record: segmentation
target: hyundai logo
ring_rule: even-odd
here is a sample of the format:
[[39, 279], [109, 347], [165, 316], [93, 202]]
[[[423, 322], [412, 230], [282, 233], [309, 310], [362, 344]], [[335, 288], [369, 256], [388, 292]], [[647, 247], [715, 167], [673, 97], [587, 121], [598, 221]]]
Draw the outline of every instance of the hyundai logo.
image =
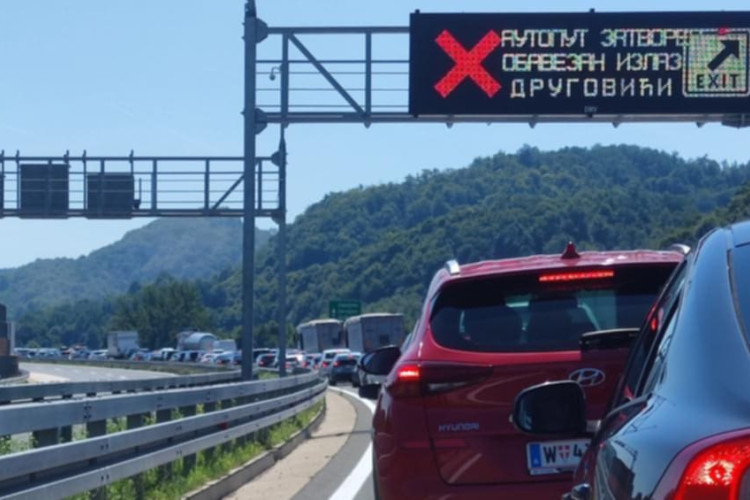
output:
[[583, 387], [591, 387], [602, 384], [605, 380], [605, 373], [599, 369], [589, 368], [583, 368], [574, 371], [569, 375], [569, 379], [576, 382]]

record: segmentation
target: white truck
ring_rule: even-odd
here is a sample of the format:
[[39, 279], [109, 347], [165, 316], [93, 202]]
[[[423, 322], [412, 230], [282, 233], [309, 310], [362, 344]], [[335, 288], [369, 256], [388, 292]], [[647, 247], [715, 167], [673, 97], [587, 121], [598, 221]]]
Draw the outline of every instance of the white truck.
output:
[[297, 330], [299, 336], [300, 348], [307, 353], [322, 353], [324, 350], [336, 348], [345, 348], [345, 341], [343, 335], [342, 324], [339, 320], [333, 319], [320, 319], [298, 325]]
[[112, 331], [108, 333], [107, 342], [107, 355], [109, 358], [120, 359], [126, 358], [133, 352], [139, 349], [139, 336], [137, 331]]
[[381, 347], [392, 345], [400, 346], [406, 334], [403, 315], [388, 313], [372, 313], [348, 318], [344, 324], [344, 331], [348, 348], [353, 352], [359, 352], [363, 354], [371, 352]]

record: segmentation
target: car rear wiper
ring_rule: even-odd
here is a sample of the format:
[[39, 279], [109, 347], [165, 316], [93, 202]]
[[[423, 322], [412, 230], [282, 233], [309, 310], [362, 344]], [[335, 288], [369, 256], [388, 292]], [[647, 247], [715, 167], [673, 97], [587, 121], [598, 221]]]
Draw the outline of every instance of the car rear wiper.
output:
[[639, 328], [616, 328], [618, 329], [600, 330], [584, 333], [581, 337], [579, 343], [581, 350], [585, 351], [589, 350], [608, 349], [628, 348], [636, 338], [639, 332]]

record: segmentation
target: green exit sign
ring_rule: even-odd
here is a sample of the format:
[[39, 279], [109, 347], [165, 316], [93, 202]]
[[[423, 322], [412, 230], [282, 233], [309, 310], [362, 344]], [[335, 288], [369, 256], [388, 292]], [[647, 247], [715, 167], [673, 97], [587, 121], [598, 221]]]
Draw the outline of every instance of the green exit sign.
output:
[[329, 302], [329, 317], [341, 320], [344, 320], [350, 317], [360, 315], [362, 311], [362, 304], [360, 301], [350, 300], [333, 300]]

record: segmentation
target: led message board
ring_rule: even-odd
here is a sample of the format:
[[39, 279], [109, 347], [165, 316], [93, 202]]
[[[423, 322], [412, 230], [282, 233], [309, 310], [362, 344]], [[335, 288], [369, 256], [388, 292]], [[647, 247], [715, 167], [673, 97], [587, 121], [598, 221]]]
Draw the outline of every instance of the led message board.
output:
[[683, 12], [601, 13], [549, 14], [412, 14], [410, 26], [410, 71], [409, 112], [414, 115], [625, 115], [734, 114], [750, 113], [750, 85], [748, 57], [750, 34], [750, 12]]

